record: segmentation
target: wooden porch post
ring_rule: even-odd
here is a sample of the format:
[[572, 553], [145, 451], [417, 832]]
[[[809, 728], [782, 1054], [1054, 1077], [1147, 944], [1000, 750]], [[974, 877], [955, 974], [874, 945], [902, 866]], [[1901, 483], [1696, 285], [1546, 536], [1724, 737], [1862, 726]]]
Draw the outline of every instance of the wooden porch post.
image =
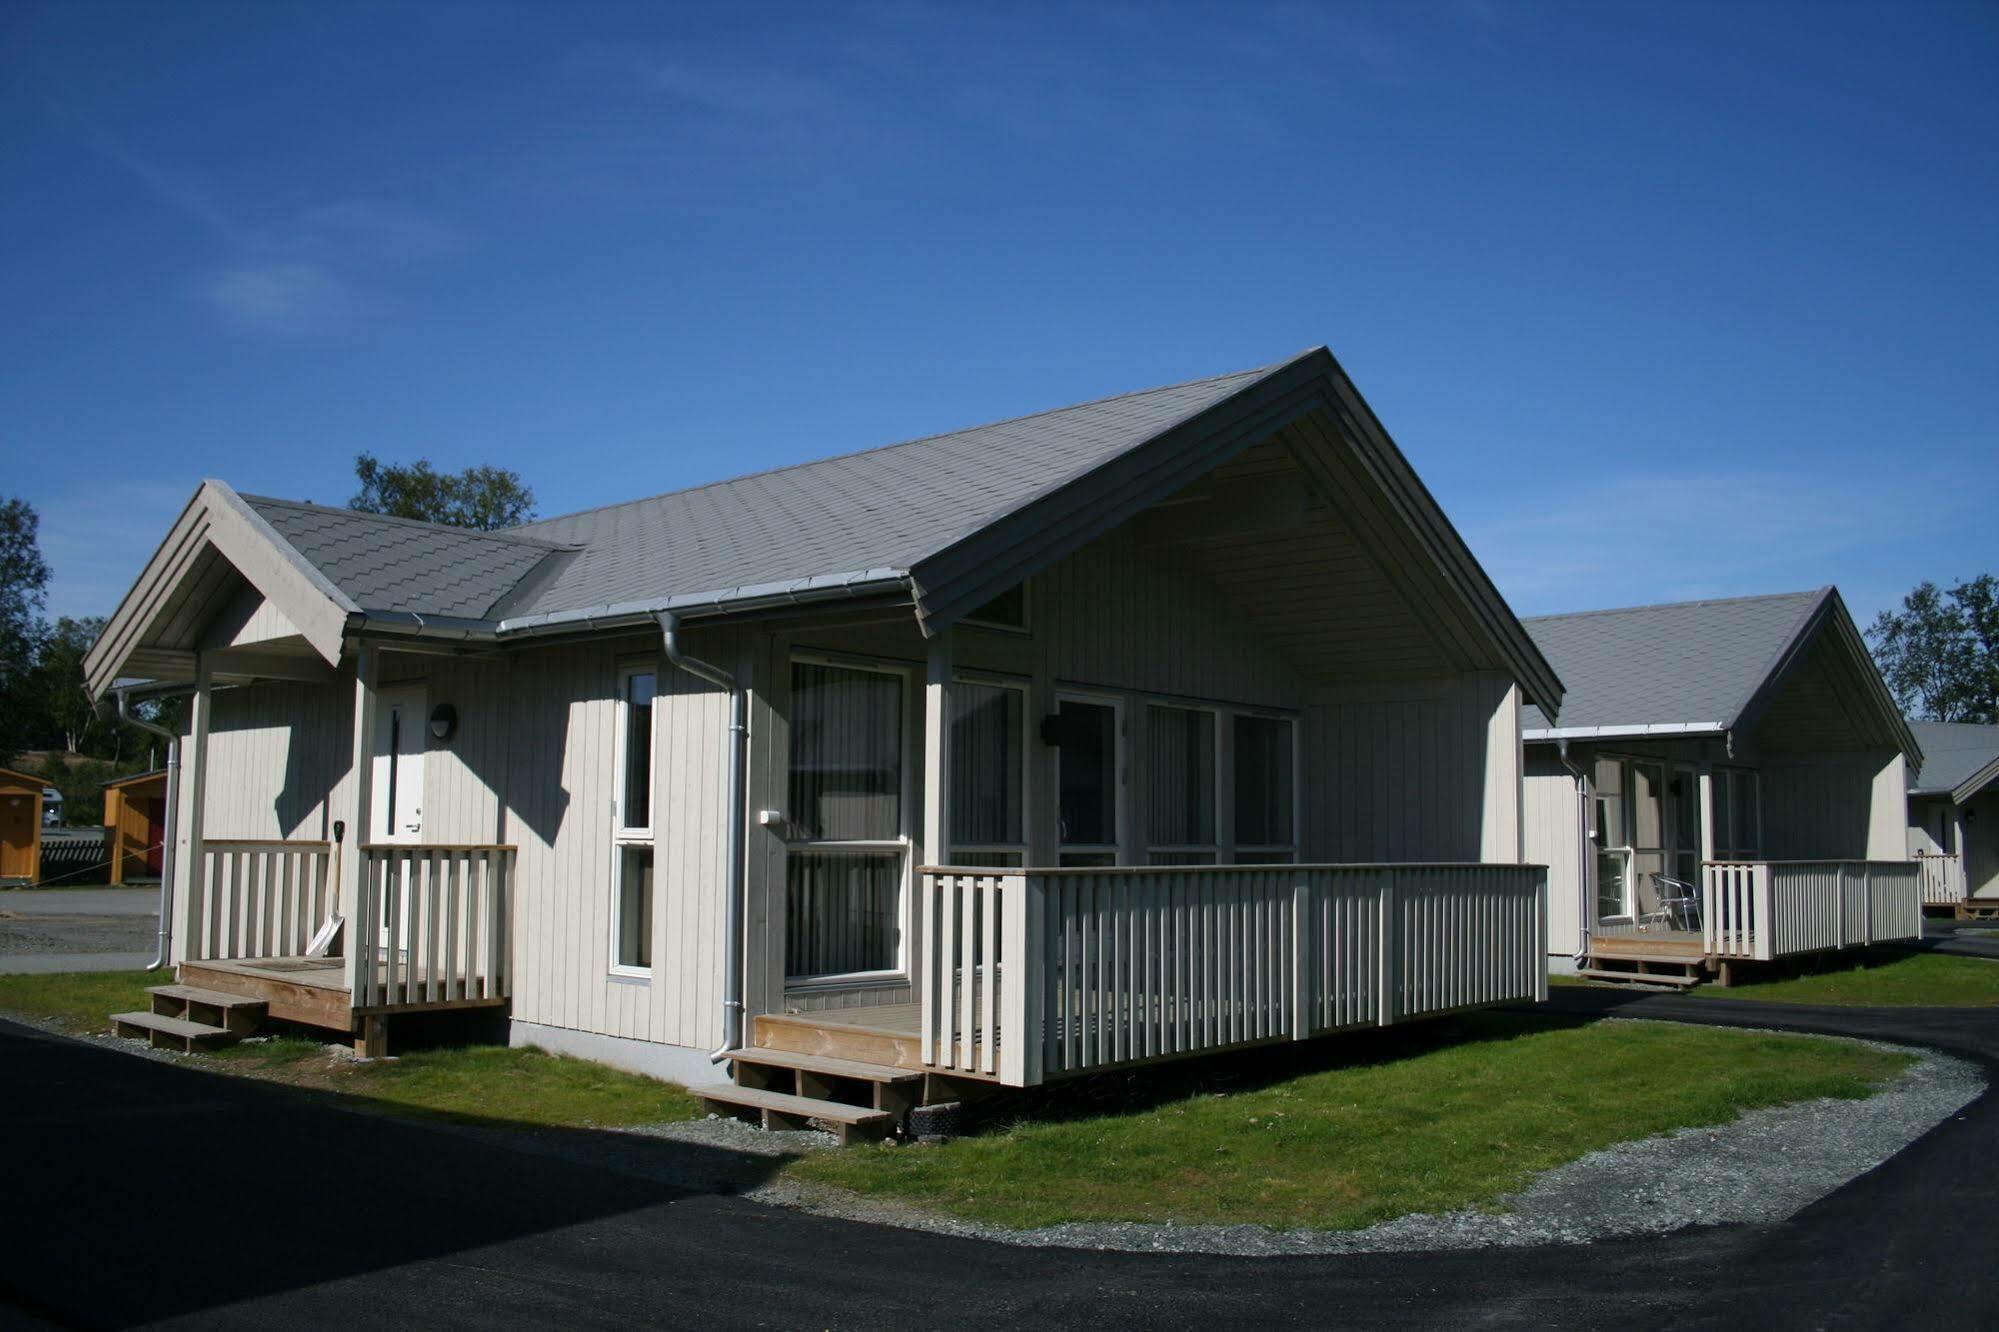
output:
[[952, 629], [946, 628], [928, 640], [925, 689], [923, 788], [924, 792], [922, 860], [926, 863], [941, 865], [949, 862], [951, 730], [949, 695], [952, 672]]
[[353, 796], [343, 843], [339, 848], [341, 913], [345, 920], [346, 975], [351, 1003], [359, 1007], [372, 999], [376, 942], [368, 884], [368, 867], [361, 849], [370, 839], [369, 822], [372, 810], [373, 745], [379, 668], [378, 649], [363, 643], [356, 648], [353, 723], [350, 751], [350, 771]]
[[191, 701], [190, 737], [183, 763], [184, 780], [188, 789], [185, 854], [177, 868], [181, 876], [179, 961], [208, 957], [202, 941], [205, 932], [204, 911], [207, 873], [204, 846], [209, 737], [212, 715], [212, 664], [206, 652], [197, 656], [195, 691]]

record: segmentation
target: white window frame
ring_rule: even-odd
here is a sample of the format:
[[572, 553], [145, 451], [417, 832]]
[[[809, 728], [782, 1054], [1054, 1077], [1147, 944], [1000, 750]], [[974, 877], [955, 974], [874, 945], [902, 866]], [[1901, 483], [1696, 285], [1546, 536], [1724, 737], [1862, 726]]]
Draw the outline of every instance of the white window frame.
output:
[[[1146, 825], [1143, 831], [1142, 845], [1147, 865], [1152, 864], [1153, 855], [1208, 855], [1213, 859], [1202, 863], [1218, 865], [1232, 858], [1234, 848], [1223, 845], [1222, 834], [1225, 826], [1224, 800], [1233, 796], [1233, 767], [1225, 758], [1223, 727], [1233, 725], [1234, 712], [1218, 704], [1155, 696], [1143, 696], [1138, 704], [1147, 711], [1144, 738], [1148, 752], [1145, 756]], [[1155, 775], [1150, 762], [1151, 708], [1208, 713], [1214, 721], [1211, 822], [1214, 829], [1214, 842], [1207, 844], [1171, 844], [1153, 842], [1155, 830], [1151, 826], [1151, 792]]]
[[[658, 658], [625, 660], [618, 663], [614, 715], [614, 770], [615, 794], [611, 808], [612, 831], [608, 879], [612, 900], [609, 922], [609, 974], [618, 978], [651, 980], [659, 959], [656, 950], [649, 964], [640, 966], [619, 962], [619, 947], [623, 932], [625, 851], [639, 846], [653, 853], [654, 918], [657, 923], [659, 867], [654, 829], [657, 821], [657, 771], [661, 673]], [[651, 713], [646, 813], [643, 827], [626, 827], [624, 815], [628, 772], [630, 681], [645, 674], [654, 677], [654, 695]]]
[[[901, 678], [901, 788], [898, 803], [898, 833], [893, 839], [806, 839], [793, 834], [798, 825], [789, 818], [784, 840], [788, 859], [793, 850], [827, 853], [900, 852], [897, 913], [897, 957], [890, 968], [841, 973], [795, 974], [789, 971], [790, 957], [785, 957], [785, 991], [796, 992], [909, 982], [914, 900], [912, 814], [920, 798], [921, 756], [915, 748], [920, 721], [915, 685], [917, 668], [909, 662], [796, 648], [788, 655], [785, 668], [786, 699], [790, 698], [792, 665], [803, 664], [897, 676]], [[787, 739], [784, 773], [785, 799], [789, 805], [790, 747]], [[778, 891], [788, 896], [788, 868], [779, 878]]]
[[[1231, 832], [1237, 835], [1228, 850], [1229, 863], [1241, 863], [1240, 856], [1245, 852], [1255, 855], [1289, 855], [1290, 861], [1260, 862], [1266, 864], [1297, 863], [1301, 836], [1303, 807], [1302, 728], [1297, 714], [1271, 709], [1240, 707], [1231, 710], [1227, 723], [1233, 729], [1237, 718], [1247, 717], [1281, 722], [1289, 726], [1292, 775], [1291, 841], [1287, 844], [1258, 844], [1241, 842], [1235, 820], [1231, 817]], [[1227, 798], [1233, 803], [1237, 795], [1238, 769], [1234, 739], [1231, 734], [1226, 767]]]
[[1054, 848], [1056, 863], [1060, 865], [1065, 854], [1084, 856], [1110, 855], [1114, 866], [1130, 865], [1128, 827], [1128, 714], [1126, 697], [1121, 694], [1097, 690], [1064, 687], [1053, 691], [1054, 710], [1058, 715], [1063, 702], [1072, 702], [1108, 707], [1112, 710], [1114, 731], [1113, 822], [1114, 843], [1072, 844], [1063, 843], [1060, 812], [1062, 747], [1057, 745], [1054, 774], [1054, 806], [1056, 813]]
[[[948, 845], [948, 864], [962, 864], [958, 857], [961, 853], [984, 855], [1013, 855], [1019, 858], [1006, 868], [1025, 868], [1031, 856], [1035, 826], [1031, 796], [1033, 749], [1032, 683], [1027, 678], [977, 671], [953, 672], [952, 683], [1013, 690], [1020, 696], [1020, 788], [1017, 794], [1021, 817], [1021, 840], [1016, 843], [963, 843], [951, 840]], [[948, 837], [955, 811], [947, 811], [946, 828]], [[957, 714], [954, 707], [948, 715], [954, 724]], [[947, 794], [947, 800], [956, 796], [953, 790]]]

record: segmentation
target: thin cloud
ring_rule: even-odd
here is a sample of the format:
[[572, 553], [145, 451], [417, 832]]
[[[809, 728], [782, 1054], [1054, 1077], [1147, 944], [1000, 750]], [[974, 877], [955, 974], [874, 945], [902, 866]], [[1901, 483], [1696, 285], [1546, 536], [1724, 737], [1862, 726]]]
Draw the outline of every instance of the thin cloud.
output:
[[364, 304], [352, 287], [316, 265], [300, 263], [252, 263], [227, 267], [207, 277], [201, 285], [200, 296], [225, 322], [238, 329], [294, 335], [332, 332], [348, 324]]

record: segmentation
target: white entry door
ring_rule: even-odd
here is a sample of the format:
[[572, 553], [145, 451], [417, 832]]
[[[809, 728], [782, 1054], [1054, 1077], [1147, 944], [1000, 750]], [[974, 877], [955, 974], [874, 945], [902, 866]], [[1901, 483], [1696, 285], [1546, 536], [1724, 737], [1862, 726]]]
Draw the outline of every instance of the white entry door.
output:
[[373, 775], [373, 804], [368, 841], [412, 844], [422, 840], [422, 811], [426, 714], [426, 695], [422, 685], [383, 689], [378, 696]]

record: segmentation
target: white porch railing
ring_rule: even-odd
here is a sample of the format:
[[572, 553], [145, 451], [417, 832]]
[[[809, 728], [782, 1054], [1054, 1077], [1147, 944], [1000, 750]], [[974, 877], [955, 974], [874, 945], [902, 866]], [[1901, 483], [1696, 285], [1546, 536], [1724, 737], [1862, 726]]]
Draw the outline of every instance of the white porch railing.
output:
[[338, 911], [338, 889], [329, 876], [330, 842], [211, 838], [203, 842], [199, 874], [189, 908], [192, 918], [182, 954], [187, 961], [295, 956], [304, 954], [315, 932]]
[[1956, 854], [1920, 852], [1914, 854], [1921, 886], [1921, 899], [1924, 905], [1953, 905], [1965, 899], [1965, 885], [1961, 861]]
[[361, 900], [347, 945], [352, 962], [353, 1005], [357, 1010], [446, 1005], [505, 998], [511, 993], [508, 966], [511, 872], [516, 848], [499, 845], [364, 844]]
[[1294, 1039], [1469, 1007], [1546, 996], [1544, 867], [1453, 863], [1448, 865], [1154, 867], [1093, 870], [924, 868], [918, 949], [922, 1058], [931, 1068], [989, 1076], [1015, 1086], [1131, 1062], [1189, 1056], [1235, 1046]]
[[1706, 952], [1712, 956], [1766, 961], [1797, 954], [1921, 937], [1920, 869], [1914, 862], [1831, 860], [1779, 862], [1712, 862], [1703, 865], [1702, 927]]

